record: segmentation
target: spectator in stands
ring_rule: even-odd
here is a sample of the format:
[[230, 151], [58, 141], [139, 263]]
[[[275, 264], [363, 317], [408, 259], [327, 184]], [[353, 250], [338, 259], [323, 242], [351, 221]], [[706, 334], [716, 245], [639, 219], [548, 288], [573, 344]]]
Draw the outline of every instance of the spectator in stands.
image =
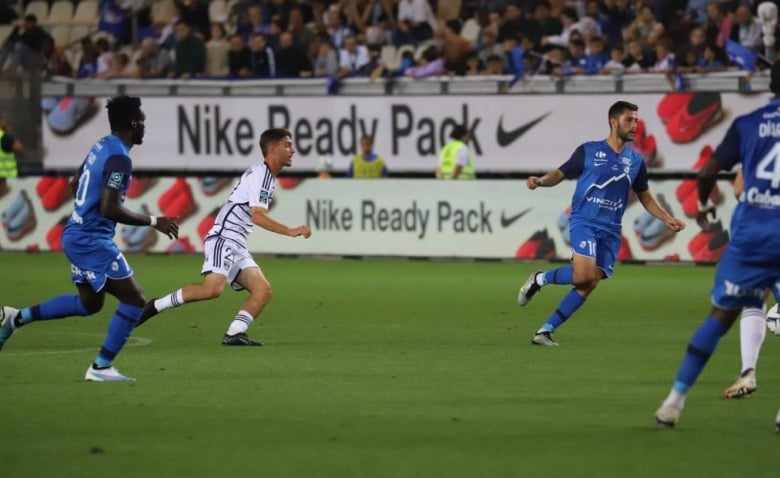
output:
[[42, 62], [42, 75], [44, 78], [54, 76], [63, 76], [70, 77], [74, 73], [71, 65], [61, 48], [56, 46], [53, 37], [46, 35], [43, 40], [42, 49], [43, 64]]
[[370, 37], [372, 29], [381, 32], [382, 36], [395, 22], [395, 8], [393, 0], [366, 0], [348, 1], [340, 0], [341, 12], [347, 17], [347, 25], [353, 29], [356, 33], [365, 34]]
[[245, 45], [240, 34], [235, 34], [230, 37], [229, 43], [230, 47], [228, 54], [229, 73], [231, 77], [235, 78], [251, 76], [251, 52], [248, 46]]
[[329, 36], [325, 32], [320, 40], [318, 49], [318, 53], [314, 61], [314, 77], [330, 77], [336, 74], [339, 68], [339, 59], [335, 48]]
[[99, 20], [98, 26], [100, 31], [110, 34], [114, 39], [120, 43], [126, 43], [129, 39], [130, 32], [128, 18], [124, 9], [120, 6], [116, 0], [104, 0], [100, 1]]
[[210, 39], [206, 44], [206, 69], [205, 74], [209, 77], [225, 77], [230, 73], [229, 56], [230, 44], [226, 37], [226, 31], [223, 24], [214, 22], [211, 26], [211, 35]]
[[353, 157], [346, 173], [346, 177], [358, 179], [376, 179], [389, 176], [389, 172], [384, 158], [376, 154], [373, 150], [373, 137], [364, 134], [360, 139], [360, 146], [361, 152]]
[[279, 34], [279, 46], [277, 58], [277, 73], [279, 77], [310, 77], [312, 74], [312, 66], [306, 52], [300, 50], [295, 46], [292, 35], [286, 31]]
[[443, 44], [443, 56], [445, 64], [445, 69], [452, 74], [461, 75], [465, 75], [466, 71], [466, 59], [472, 51], [471, 44], [460, 35], [461, 29], [461, 25], [460, 20], [450, 20], [445, 23], [443, 30], [444, 39]]
[[583, 40], [578, 38], [574, 38], [570, 40], [568, 47], [568, 59], [566, 67], [564, 69], [564, 74], [584, 74], [587, 62], [585, 54], [585, 44]]
[[676, 71], [680, 73], [697, 73], [701, 70], [698, 62], [699, 58], [699, 55], [696, 48], [691, 45], [686, 45], [675, 55]]
[[29, 70], [40, 65], [41, 60], [40, 55], [42, 48], [44, 39], [48, 34], [38, 25], [38, 21], [36, 16], [32, 14], [27, 14], [24, 19], [16, 25], [0, 51], [0, 69], [4, 66], [10, 56], [11, 60], [11, 68], [20, 68], [24, 70]]
[[266, 20], [263, 14], [263, 10], [260, 6], [254, 5], [247, 9], [246, 14], [239, 22], [236, 29], [236, 33], [240, 35], [245, 43], [249, 42], [250, 35], [253, 33], [258, 33], [269, 34], [271, 25]]
[[74, 75], [77, 78], [94, 78], [97, 74], [97, 63], [98, 53], [95, 45], [92, 41], [90, 37], [86, 37], [81, 40], [81, 45], [82, 53]]
[[340, 13], [338, 13], [338, 9], [334, 9], [328, 17], [327, 29], [326, 30], [332, 39], [333, 45], [337, 48], [342, 48], [344, 44], [344, 38], [353, 34], [349, 28], [342, 23], [342, 17]]
[[481, 75], [485, 74], [485, 65], [482, 61], [475, 50], [471, 50], [468, 55], [465, 62], [465, 76], [474, 76]]
[[635, 21], [627, 28], [623, 39], [627, 42], [637, 40], [644, 49], [654, 48], [658, 41], [664, 33], [665, 29], [663, 25], [657, 21], [652, 9], [649, 5], [643, 5], [640, 9]]
[[109, 69], [109, 63], [114, 54], [112, 47], [109, 41], [106, 37], [101, 37], [96, 40], [95, 45], [97, 52], [97, 65], [96, 76], [101, 74]]
[[699, 66], [699, 72], [706, 73], [720, 71], [724, 71], [727, 69], [728, 61], [725, 54], [722, 49], [715, 44], [711, 43], [705, 45], [701, 54], [699, 57], [697, 62]]
[[700, 55], [706, 44], [706, 36], [704, 31], [701, 27], [695, 26], [690, 31], [688, 37], [690, 45], [694, 47]]
[[394, 45], [411, 44], [417, 45], [429, 39], [433, 38], [433, 29], [429, 23], [431, 16], [431, 8], [426, 0], [399, 0], [396, 28], [393, 31], [393, 41]]
[[492, 28], [487, 28], [483, 30], [482, 38], [482, 42], [481, 46], [478, 50], [478, 56], [482, 62], [487, 63], [487, 59], [491, 56], [496, 55], [503, 56], [504, 50], [503, 45], [497, 42], [497, 32]]
[[634, 20], [634, 5], [628, 0], [604, 0], [605, 13], [612, 25], [614, 25], [623, 32]]
[[654, 55], [644, 50], [639, 40], [630, 40], [627, 45], [627, 56], [624, 63], [629, 71], [634, 72], [642, 72], [654, 66], [656, 60]]
[[381, 57], [381, 45], [370, 45], [366, 48], [368, 49], [369, 61], [358, 69], [355, 76], [362, 77], [370, 77], [375, 70], [381, 69], [384, 71], [382, 58]]
[[517, 39], [520, 34], [524, 31], [525, 25], [525, 21], [523, 17], [521, 9], [515, 4], [507, 4], [504, 12], [504, 16], [501, 22], [498, 32], [498, 41], [502, 43], [508, 39]]
[[707, 6], [712, 0], [688, 0], [687, 5], [685, 12], [686, 18], [690, 21], [699, 24], [703, 24], [707, 17]]
[[557, 35], [543, 36], [541, 39], [540, 44], [543, 46], [557, 46], [566, 47], [569, 41], [571, 32], [578, 28], [578, 16], [575, 9], [570, 7], [568, 7], [563, 9], [561, 16], [562, 31]]
[[724, 47], [726, 42], [729, 38], [732, 26], [731, 21], [725, 13], [725, 5], [713, 2], [706, 5], [706, 18], [702, 25], [705, 32], [706, 39], [708, 43], [716, 43], [720, 48]]
[[206, 52], [203, 40], [193, 35], [189, 24], [185, 20], [180, 20], [176, 23], [175, 32], [176, 38], [174, 71], [168, 74], [169, 76], [184, 79], [188, 79], [193, 77], [202, 75], [205, 71]]
[[103, 79], [120, 78], [127, 78], [136, 76], [136, 72], [133, 71], [128, 55], [125, 53], [121, 52], [113, 55], [109, 60], [108, 65], [108, 69], [102, 72], [97, 77]]
[[485, 59], [485, 66], [484, 75], [502, 75], [504, 66], [503, 63], [503, 56], [496, 54], [492, 54]]
[[272, 78], [276, 76], [276, 58], [273, 49], [269, 47], [263, 34], [259, 33], [253, 33], [250, 39], [251, 60], [252, 76], [256, 78]]
[[672, 50], [671, 41], [667, 39], [662, 39], [657, 42], [655, 49], [656, 61], [649, 71], [657, 73], [664, 73], [669, 74], [675, 69], [675, 56]]
[[297, 5], [292, 7], [289, 11], [287, 27], [287, 31], [292, 35], [294, 45], [297, 49], [306, 53], [306, 54], [313, 53], [312, 56], [317, 52], [310, 52], [309, 49], [314, 41], [315, 40], [315, 36], [314, 32], [308, 29], [305, 24], [303, 12], [301, 7]]
[[603, 66], [599, 72], [599, 74], [604, 74], [621, 75], [626, 71], [626, 67], [624, 63], [625, 53], [623, 45], [618, 44], [612, 47], [610, 51], [610, 60]]
[[762, 40], [762, 32], [760, 22], [752, 15], [748, 5], [742, 4], [736, 8], [734, 15], [734, 20], [730, 34], [730, 38], [745, 47], [756, 52], [763, 45]]
[[166, 78], [173, 69], [173, 61], [168, 51], [162, 49], [155, 39], [148, 37], [141, 41], [140, 54], [136, 62], [138, 77], [143, 78]]
[[444, 60], [439, 56], [438, 49], [433, 45], [427, 48], [426, 48], [416, 66], [408, 67], [403, 75], [407, 77], [419, 79], [439, 75], [444, 73]]
[[599, 74], [610, 59], [605, 50], [604, 38], [599, 36], [594, 36], [589, 39], [588, 44], [588, 50], [585, 56], [585, 60], [584, 73], [590, 75]]
[[339, 64], [340, 68], [336, 75], [336, 79], [341, 79], [355, 74], [370, 61], [368, 49], [365, 45], [360, 45], [354, 35], [350, 35], [344, 39], [344, 46], [339, 52]]
[[540, 45], [543, 38], [562, 34], [563, 26], [561, 20], [552, 16], [551, 13], [550, 3], [546, 0], [539, 0], [536, 4], [532, 18], [527, 22], [525, 30], [525, 35], [529, 37], [534, 44], [535, 48]]
[[208, 2], [197, 0], [175, 0], [175, 4], [179, 10], [179, 19], [185, 22], [196, 36], [198, 36], [204, 42], [208, 40], [210, 35], [210, 23]]
[[566, 50], [562, 47], [556, 46], [552, 46], [544, 56], [543, 60], [538, 70], [538, 74], [546, 74], [553, 78], [562, 76], [567, 66]]
[[[620, 28], [611, 22], [609, 18], [602, 11], [600, 0], [587, 0], [585, 8], [585, 17], [594, 20], [598, 27], [598, 32], [591, 36], [599, 35], [603, 37], [605, 45], [611, 45], [622, 41]], [[589, 40], [590, 36], [588, 36], [585, 41]]]

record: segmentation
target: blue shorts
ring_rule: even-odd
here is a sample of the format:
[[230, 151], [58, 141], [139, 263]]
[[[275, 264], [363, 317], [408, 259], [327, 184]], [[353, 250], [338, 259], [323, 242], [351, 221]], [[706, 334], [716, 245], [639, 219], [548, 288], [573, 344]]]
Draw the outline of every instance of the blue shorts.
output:
[[763, 296], [766, 289], [771, 288], [776, 299], [780, 294], [780, 264], [760, 263], [745, 262], [742, 255], [727, 247], [718, 264], [711, 295], [713, 305], [723, 309], [731, 310], [749, 307], [761, 308], [764, 303]]
[[583, 224], [572, 224], [570, 227], [571, 246], [574, 254], [590, 257], [595, 259], [597, 267], [605, 272], [606, 277], [611, 277], [614, 271], [614, 267], [621, 244], [620, 235], [619, 233]]
[[86, 248], [84, 244], [71, 241], [67, 236], [63, 236], [63, 248], [66, 256], [71, 263], [71, 279], [74, 284], [81, 284], [88, 283], [94, 291], [98, 292], [102, 290], [108, 278], [118, 280], [127, 278], [133, 275], [133, 271], [122, 253], [113, 241], [105, 240], [97, 240]]

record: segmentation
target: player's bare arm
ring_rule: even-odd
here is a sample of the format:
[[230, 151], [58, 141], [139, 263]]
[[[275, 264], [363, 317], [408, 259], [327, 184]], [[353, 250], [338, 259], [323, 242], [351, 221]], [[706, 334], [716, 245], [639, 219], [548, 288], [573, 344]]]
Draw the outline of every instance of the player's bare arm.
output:
[[551, 187], [555, 186], [565, 179], [564, 173], [558, 168], [547, 173], [540, 177], [536, 176], [530, 176], [527, 180], [527, 187], [532, 190], [536, 189], [538, 187]]
[[666, 210], [662, 208], [648, 188], [648, 190], [637, 193], [637, 197], [645, 209], [656, 218], [662, 221], [671, 229], [678, 232], [685, 228], [685, 223], [669, 214]]
[[721, 164], [713, 155], [698, 172], [696, 180], [699, 203], [699, 209], [696, 219], [698, 224], [704, 231], [709, 230], [711, 224], [711, 220], [714, 220], [716, 216], [714, 205], [709, 200], [711, 193], [717, 182], [717, 176], [722, 168]]
[[121, 203], [120, 191], [112, 188], [104, 188], [102, 192], [100, 206], [100, 214], [119, 223], [138, 226], [151, 226], [171, 238], [178, 238], [178, 226], [174, 218], [167, 217], [163, 216], [159, 217], [149, 216], [136, 213], [124, 207]]
[[302, 236], [307, 239], [311, 236], [311, 230], [308, 225], [304, 225], [292, 228], [281, 223], [270, 217], [266, 209], [259, 207], [252, 207], [251, 211], [252, 217], [252, 222], [256, 225], [266, 230], [291, 237]]

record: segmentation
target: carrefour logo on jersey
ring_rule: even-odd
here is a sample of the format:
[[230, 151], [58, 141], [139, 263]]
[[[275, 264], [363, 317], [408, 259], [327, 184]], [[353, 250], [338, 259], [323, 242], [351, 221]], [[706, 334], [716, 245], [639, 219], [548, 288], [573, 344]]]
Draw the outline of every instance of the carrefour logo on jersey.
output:
[[455, 206], [447, 201], [438, 201], [430, 206], [422, 205], [416, 199], [405, 207], [390, 207], [373, 200], [365, 199], [356, 207], [338, 204], [332, 199], [311, 199], [306, 201], [306, 221], [314, 230], [334, 232], [357, 230], [363, 232], [378, 232], [415, 234], [418, 239], [423, 239], [433, 228], [440, 233], [493, 234], [491, 211], [483, 201], [466, 208]]

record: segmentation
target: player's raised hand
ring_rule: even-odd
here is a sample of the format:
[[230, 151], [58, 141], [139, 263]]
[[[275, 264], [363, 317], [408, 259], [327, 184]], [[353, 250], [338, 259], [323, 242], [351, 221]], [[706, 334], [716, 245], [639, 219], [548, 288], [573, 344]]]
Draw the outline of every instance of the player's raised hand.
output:
[[303, 225], [298, 227], [292, 228], [290, 231], [290, 236], [293, 237], [302, 236], [307, 239], [311, 236], [311, 228], [307, 225]]
[[162, 216], [158, 216], [157, 219], [156, 225], [153, 227], [157, 230], [167, 235], [170, 239], [174, 239], [178, 238], [178, 232], [179, 228], [176, 222], [175, 218]]

